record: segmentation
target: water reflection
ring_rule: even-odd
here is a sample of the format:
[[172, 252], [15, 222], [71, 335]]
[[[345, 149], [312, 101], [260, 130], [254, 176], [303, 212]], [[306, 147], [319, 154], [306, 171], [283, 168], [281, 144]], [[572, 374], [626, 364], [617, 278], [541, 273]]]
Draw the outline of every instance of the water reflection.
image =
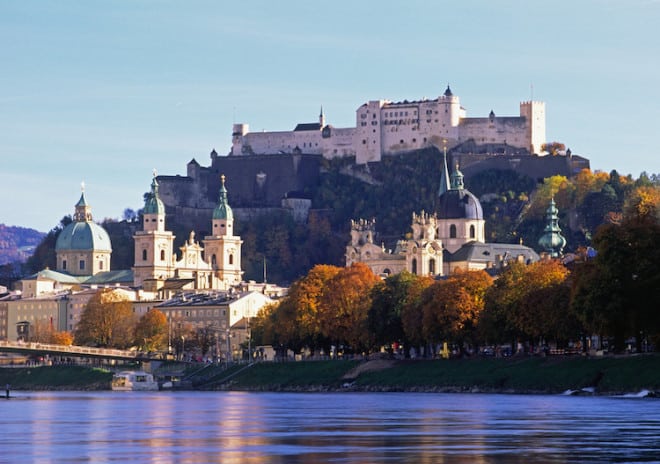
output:
[[436, 394], [319, 394], [127, 392], [53, 393], [24, 393], [22, 398], [1, 404], [3, 433], [0, 438], [1, 460], [65, 462], [83, 461], [132, 462], [317, 463], [368, 463], [373, 462], [419, 463], [642, 462], [660, 461], [660, 401], [651, 399], [621, 399], [590, 397]]

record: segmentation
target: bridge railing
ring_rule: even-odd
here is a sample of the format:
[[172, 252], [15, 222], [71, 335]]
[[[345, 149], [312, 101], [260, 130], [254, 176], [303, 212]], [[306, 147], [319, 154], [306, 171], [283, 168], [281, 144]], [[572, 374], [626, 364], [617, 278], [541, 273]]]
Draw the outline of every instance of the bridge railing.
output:
[[105, 348], [99, 348], [71, 345], [60, 345], [35, 342], [24, 342], [20, 341], [16, 342], [5, 340], [0, 340], [0, 350], [2, 347], [17, 351], [46, 351], [54, 353], [87, 355], [103, 357], [124, 358], [133, 359], [149, 357], [145, 353], [134, 351]]

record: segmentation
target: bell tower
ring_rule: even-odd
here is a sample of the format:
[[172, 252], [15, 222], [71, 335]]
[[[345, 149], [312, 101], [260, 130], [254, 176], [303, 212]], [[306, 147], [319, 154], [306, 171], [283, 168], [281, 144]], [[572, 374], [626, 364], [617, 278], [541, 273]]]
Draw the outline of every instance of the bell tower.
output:
[[162, 286], [162, 282], [174, 275], [174, 268], [175, 258], [173, 254], [174, 236], [170, 231], [165, 230], [165, 207], [159, 196], [155, 170], [150, 190], [147, 196], [143, 213], [143, 226], [141, 231], [137, 231], [134, 236], [135, 253], [133, 270], [134, 274], [134, 286], [140, 286], [149, 291], [155, 291]]
[[235, 236], [233, 232], [233, 212], [228, 203], [228, 194], [225, 184], [225, 176], [222, 174], [218, 205], [214, 210], [212, 218], [212, 235], [206, 236], [203, 241], [205, 255], [205, 259], [214, 271], [214, 279], [218, 279], [214, 288], [225, 289], [240, 283], [242, 279], [241, 256], [241, 247], [242, 241], [239, 236]]

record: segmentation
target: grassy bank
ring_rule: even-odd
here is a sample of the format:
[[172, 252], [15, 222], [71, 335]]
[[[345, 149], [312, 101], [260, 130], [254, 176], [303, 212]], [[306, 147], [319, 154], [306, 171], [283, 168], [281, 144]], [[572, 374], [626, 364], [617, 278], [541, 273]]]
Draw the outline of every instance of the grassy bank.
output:
[[214, 388], [245, 390], [299, 391], [321, 390], [402, 391], [476, 391], [542, 393], [554, 393], [590, 387], [601, 393], [619, 393], [645, 390], [660, 390], [660, 355], [646, 355], [642, 356], [591, 358], [582, 357], [481, 359], [418, 361], [373, 361], [366, 363], [335, 361], [294, 363], [260, 364], [242, 372], [222, 384], [214, 384]]
[[112, 376], [111, 372], [101, 369], [76, 366], [40, 366], [42, 367], [19, 368], [0, 368], [0, 387], [4, 389], [5, 384], [10, 384], [12, 390], [98, 390], [109, 389]]
[[[188, 383], [192, 388], [208, 390], [293, 391], [468, 391], [536, 393], [555, 393], [593, 386], [598, 393], [611, 394], [651, 390], [660, 392], [660, 354], [620, 357], [561, 357], [483, 358], [459, 360], [407, 361], [379, 360], [366, 362], [352, 361], [330, 361], [267, 363], [256, 364], [250, 367], [238, 366], [225, 370], [220, 366], [210, 366], [197, 376], [193, 374]], [[26, 368], [0, 368], [0, 386], [10, 383], [13, 389], [26, 390], [62, 389], [75, 390], [109, 389], [112, 373], [103, 370], [72, 366]]]

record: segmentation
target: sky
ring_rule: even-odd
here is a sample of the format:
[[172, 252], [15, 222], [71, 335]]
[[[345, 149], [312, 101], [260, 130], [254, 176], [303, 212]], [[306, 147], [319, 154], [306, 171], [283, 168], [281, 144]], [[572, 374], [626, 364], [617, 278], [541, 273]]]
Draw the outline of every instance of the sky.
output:
[[251, 130], [292, 130], [298, 122], [316, 122], [322, 105], [328, 123], [338, 128], [355, 126], [355, 110], [366, 101], [437, 98], [449, 84], [470, 117], [486, 117], [491, 109], [499, 116], [518, 116], [520, 102], [532, 99], [546, 102], [546, 139], [564, 143], [573, 153], [590, 159], [592, 169], [625, 174], [660, 173], [660, 160], [654, 146], [660, 118], [660, 0], [557, 0], [542, 2], [521, 0], [393, 1], [382, 0], [315, 2], [304, 0], [279, 1], [155, 0], [0, 0], [0, 223], [33, 228], [45, 232], [57, 226], [62, 216], [73, 214], [83, 181], [94, 219], [121, 218], [125, 208], [140, 209], [154, 170], [163, 175], [186, 175], [186, 164], [193, 158], [208, 167], [211, 149], [222, 155], [230, 152], [232, 123], [248, 123]]

